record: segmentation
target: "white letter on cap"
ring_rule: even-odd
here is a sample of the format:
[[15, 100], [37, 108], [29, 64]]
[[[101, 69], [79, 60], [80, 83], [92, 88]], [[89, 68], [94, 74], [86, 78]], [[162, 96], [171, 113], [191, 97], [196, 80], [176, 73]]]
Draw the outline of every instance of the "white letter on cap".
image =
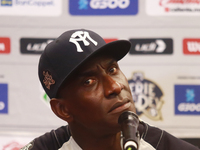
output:
[[76, 32], [72, 34], [71, 39], [70, 37], [69, 42], [71, 42], [75, 44], [77, 48], [77, 52], [83, 52], [83, 51], [80, 46], [78, 42], [78, 41], [82, 41], [83, 42], [85, 46], [89, 46], [91, 44], [85, 39], [87, 38], [96, 46], [98, 43], [92, 39], [87, 31], [76, 31]]

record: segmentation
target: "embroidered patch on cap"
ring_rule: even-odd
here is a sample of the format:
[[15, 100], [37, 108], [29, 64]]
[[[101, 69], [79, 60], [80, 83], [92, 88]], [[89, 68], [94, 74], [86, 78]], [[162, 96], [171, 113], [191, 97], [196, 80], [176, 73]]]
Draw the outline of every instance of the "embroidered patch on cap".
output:
[[46, 71], [43, 71], [44, 78], [43, 83], [45, 84], [46, 88], [50, 90], [50, 86], [54, 84], [55, 84], [55, 82], [52, 77], [48, 71], [44, 72]]

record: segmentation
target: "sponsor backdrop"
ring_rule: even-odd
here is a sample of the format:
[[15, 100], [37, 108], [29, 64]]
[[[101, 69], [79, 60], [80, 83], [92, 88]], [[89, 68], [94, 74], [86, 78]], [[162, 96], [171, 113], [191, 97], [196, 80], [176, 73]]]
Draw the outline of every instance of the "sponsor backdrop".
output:
[[103, 36], [107, 42], [119, 39], [131, 40], [132, 46], [130, 52], [124, 59], [119, 62], [121, 67], [128, 79], [137, 111], [140, 118], [150, 124], [161, 128], [180, 138], [200, 138], [200, 29], [200, 1], [186, 0], [0, 0], [0, 109], [0, 149], [17, 149], [35, 137], [67, 123], [56, 117], [50, 109], [49, 104], [49, 99], [43, 90], [38, 80], [37, 67], [39, 57], [46, 45], [66, 30], [81, 28], [91, 29]]

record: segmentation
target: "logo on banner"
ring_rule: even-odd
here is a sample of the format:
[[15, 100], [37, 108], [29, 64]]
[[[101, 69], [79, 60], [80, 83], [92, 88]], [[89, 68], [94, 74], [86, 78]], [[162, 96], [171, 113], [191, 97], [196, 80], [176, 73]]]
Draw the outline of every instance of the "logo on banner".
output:
[[180, 115], [200, 115], [200, 85], [175, 85], [175, 114]]
[[138, 12], [138, 0], [70, 0], [69, 2], [69, 6], [70, 14], [73, 15], [136, 15]]
[[41, 39], [37, 38], [39, 39], [35, 38], [21, 38], [20, 41], [20, 50], [22, 54], [41, 54], [44, 50], [47, 45], [48, 44], [54, 40], [52, 39]]
[[[23, 6], [38, 6], [42, 7], [41, 6], [43, 7], [51, 5], [55, 5], [54, 4], [53, 0], [5, 0], [1, 0], [1, 6], [12, 6], [13, 4]], [[14, 1], [14, 3], [12, 2]]]
[[145, 2], [148, 4], [146, 4], [147, 8], [147, 13], [151, 15], [200, 15], [200, 0], [154, 0], [152, 1], [150, 0]]
[[173, 40], [171, 39], [163, 39], [165, 38], [161, 39], [160, 38], [158, 39], [129, 39], [129, 40], [132, 44], [131, 48], [129, 53], [132, 54], [172, 54], [173, 52]]
[[200, 54], [200, 39], [184, 39], [183, 42], [183, 53], [186, 54]]
[[0, 38], [0, 54], [3, 53], [7, 54], [10, 53], [10, 38]]
[[57, 16], [61, 14], [61, 4], [62, 6], [61, 0], [1, 0], [0, 9], [0, 15], [11, 15], [18, 16], [16, 15], [29, 16]]
[[165, 12], [171, 12], [169, 11], [174, 12], [200, 12], [200, 0], [160, 0], [160, 1], [159, 5], [164, 8]]
[[7, 114], [8, 112], [8, 84], [0, 84], [0, 114]]
[[41, 85], [40, 86], [40, 100], [45, 103], [46, 106], [50, 108], [50, 99], [46, 93]]
[[12, 6], [12, 0], [1, 0], [1, 6]]
[[137, 73], [134, 73], [132, 79], [129, 79], [128, 82], [131, 90], [134, 103], [135, 103], [136, 111], [139, 116], [143, 114], [149, 118], [153, 120], [162, 120], [162, 116], [161, 109], [164, 102], [162, 99], [163, 93], [159, 87], [153, 82], [149, 80], [145, 79], [143, 74], [139, 72], [135, 72]]
[[117, 38], [104, 38], [104, 40], [107, 44], [108, 43], [118, 40]]

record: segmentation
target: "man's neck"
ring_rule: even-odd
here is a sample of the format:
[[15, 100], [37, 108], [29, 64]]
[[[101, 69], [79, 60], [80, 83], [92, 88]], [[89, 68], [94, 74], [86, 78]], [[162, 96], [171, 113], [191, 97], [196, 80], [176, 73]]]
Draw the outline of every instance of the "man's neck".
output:
[[97, 136], [92, 134], [88, 132], [81, 131], [77, 132], [77, 129], [74, 133], [72, 129], [72, 136], [78, 145], [84, 150], [117, 150], [122, 150], [121, 145], [121, 132], [119, 132], [115, 134], [108, 134], [104, 136]]

